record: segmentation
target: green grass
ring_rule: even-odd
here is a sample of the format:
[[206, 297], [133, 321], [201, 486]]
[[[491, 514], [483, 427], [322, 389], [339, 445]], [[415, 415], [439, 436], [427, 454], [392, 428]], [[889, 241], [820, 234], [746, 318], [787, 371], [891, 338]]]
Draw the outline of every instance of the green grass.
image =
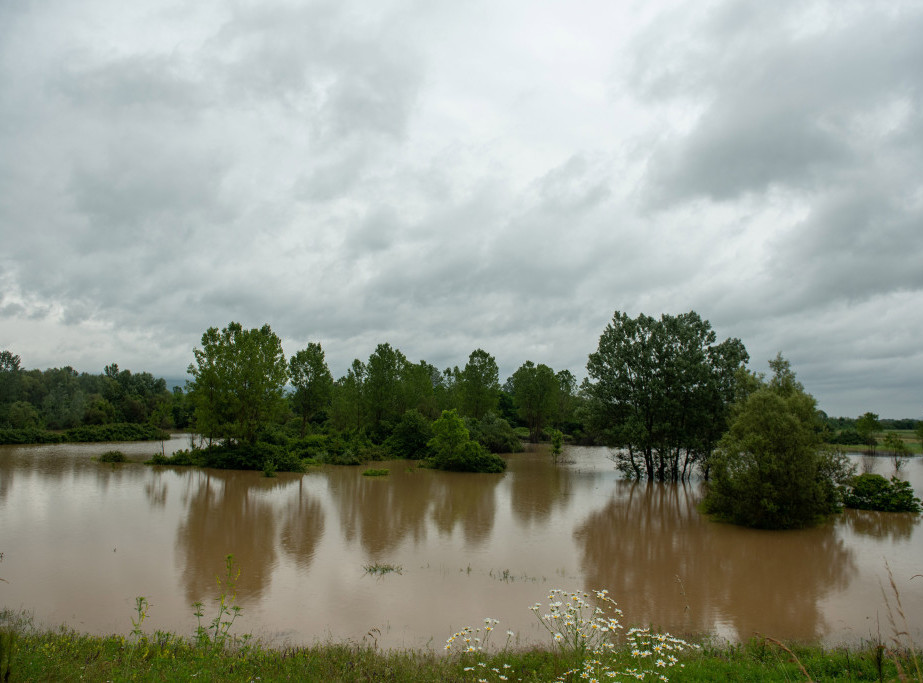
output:
[[[481, 677], [499, 680], [492, 668], [505, 673], [510, 681], [551, 681], [581, 664], [575, 655], [536, 649], [503, 652], [479, 658], [484, 668], [465, 656], [445, 656], [429, 651], [380, 651], [373, 644], [329, 643], [309, 646], [272, 648], [256, 643], [219, 648], [200, 646], [173, 634], [159, 632], [134, 638], [83, 635], [69, 630], [38, 631], [19, 623], [9, 661], [11, 681], [129, 681], [197, 680], [214, 681], [290, 680], [309, 681], [475, 681]], [[801, 681], [808, 677], [815, 681], [858, 681], [899, 680], [899, 673], [894, 661], [899, 661], [908, 680], [921, 680], [911, 656], [906, 652], [896, 656], [874, 646], [829, 649], [813, 646], [779, 645], [762, 638], [740, 645], [705, 645], [681, 659], [684, 668], [672, 668], [666, 673], [672, 681]], [[632, 661], [628, 652], [616, 652], [614, 658], [629, 667]], [[566, 680], [582, 680], [576, 674]]]
[[390, 573], [394, 573], [401, 574], [403, 569], [402, 566], [386, 563], [380, 563], [376, 562], [371, 564], [363, 565], [365, 572], [370, 574], [383, 575]]
[[380, 477], [389, 475], [390, 471], [389, 469], [377, 469], [371, 468], [365, 470], [361, 475], [368, 477]]

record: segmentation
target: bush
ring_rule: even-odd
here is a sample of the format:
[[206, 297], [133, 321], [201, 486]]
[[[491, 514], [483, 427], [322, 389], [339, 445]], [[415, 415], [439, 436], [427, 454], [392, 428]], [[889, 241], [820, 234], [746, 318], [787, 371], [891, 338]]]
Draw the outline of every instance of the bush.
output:
[[734, 418], [729, 429], [719, 443], [709, 490], [703, 503], [704, 510], [730, 522], [756, 528], [781, 529], [805, 527], [840, 509], [841, 497], [840, 487], [852, 473], [844, 456], [836, 451], [821, 449], [816, 424], [815, 400], [796, 382], [787, 362], [780, 357], [771, 364], [776, 373], [768, 385], [764, 384], [733, 407]]
[[98, 457], [98, 461], [102, 463], [121, 463], [128, 462], [128, 459], [123, 452], [116, 450], [111, 450], [102, 454]]
[[487, 412], [478, 422], [466, 420], [471, 438], [475, 439], [488, 450], [492, 453], [506, 453], [521, 452], [523, 448], [521, 441], [508, 422], [492, 412]]
[[385, 442], [385, 445], [393, 457], [417, 460], [427, 458], [431, 453], [427, 444], [433, 436], [432, 422], [417, 410], [411, 409], [406, 411]]
[[434, 437], [427, 444], [434, 454], [428, 461], [433, 468], [454, 471], [498, 473], [506, 469], [506, 462], [498, 456], [490, 453], [478, 443], [470, 440], [470, 435], [463, 421], [457, 414], [457, 410], [443, 411], [442, 416], [433, 423]]
[[389, 469], [368, 469], [363, 471], [362, 475], [368, 477], [378, 477], [385, 476], [389, 475], [390, 471]]
[[846, 507], [865, 510], [920, 513], [921, 509], [921, 501], [913, 495], [914, 491], [908, 482], [892, 477], [890, 482], [878, 474], [867, 473], [855, 477], [850, 480], [849, 487], [844, 499]]

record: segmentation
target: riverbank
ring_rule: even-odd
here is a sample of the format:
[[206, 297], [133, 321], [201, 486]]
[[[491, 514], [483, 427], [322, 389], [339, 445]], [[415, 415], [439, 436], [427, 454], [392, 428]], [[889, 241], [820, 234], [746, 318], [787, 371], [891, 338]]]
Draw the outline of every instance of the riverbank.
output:
[[[584, 660], [572, 652], [565, 654], [539, 649], [503, 652], [480, 657], [480, 663], [473, 656], [447, 656], [434, 652], [379, 650], [373, 644], [331, 643], [302, 647], [267, 648], [257, 643], [239, 643], [233, 646], [197, 645], [172, 633], [141, 634], [133, 637], [84, 635], [68, 630], [44, 631], [15, 627], [11, 654], [8, 638], [0, 655], [0, 680], [8, 664], [10, 681], [151, 681], [156, 680], [259, 681], [293, 680], [306, 681], [456, 681], [501, 680], [520, 681], [584, 680], [579, 673]], [[705, 639], [698, 648], [680, 654], [678, 665], [670, 669], [656, 669], [645, 677], [656, 681], [663, 672], [673, 681], [789, 681], [795, 680], [834, 681], [922, 680], [919, 667], [920, 652], [894, 652], [884, 645], [868, 644], [862, 647], [825, 649], [819, 646], [785, 645], [763, 638], [739, 645], [716, 645]], [[607, 662], [613, 672], [637, 668], [639, 662], [628, 649], [614, 651]]]

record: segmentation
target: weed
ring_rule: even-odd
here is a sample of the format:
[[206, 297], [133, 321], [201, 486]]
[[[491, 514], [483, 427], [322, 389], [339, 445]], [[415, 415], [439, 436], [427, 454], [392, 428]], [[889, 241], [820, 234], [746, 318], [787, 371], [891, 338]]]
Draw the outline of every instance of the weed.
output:
[[386, 476], [390, 473], [389, 469], [377, 469], [371, 468], [364, 471], [361, 475], [368, 477], [377, 477]]
[[[224, 648], [232, 638], [229, 633], [234, 622], [243, 610], [236, 603], [236, 583], [240, 575], [240, 568], [235, 566], [235, 562], [232, 554], [228, 554], [225, 559], [226, 566], [224, 578], [216, 575], [216, 580], [219, 592], [219, 597], [215, 599], [218, 604], [218, 611], [207, 628], [201, 624], [201, 620], [204, 615], [204, 605], [200, 600], [192, 604], [195, 609], [193, 614], [197, 619], [195, 638], [196, 643], [201, 646], [214, 646], [218, 648]], [[246, 635], [242, 638], [247, 641], [250, 637]]]
[[398, 574], [402, 574], [403, 566], [391, 564], [374, 562], [373, 564], [362, 565], [366, 573], [382, 576], [393, 572]]

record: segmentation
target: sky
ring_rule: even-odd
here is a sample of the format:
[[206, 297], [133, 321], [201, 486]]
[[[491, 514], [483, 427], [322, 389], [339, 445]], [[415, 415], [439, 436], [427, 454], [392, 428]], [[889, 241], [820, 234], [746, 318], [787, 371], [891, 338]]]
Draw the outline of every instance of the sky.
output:
[[249, 328], [270, 324], [288, 354], [320, 341], [334, 377], [384, 342], [440, 368], [463, 364], [480, 347], [497, 357], [502, 380], [528, 359], [584, 378], [586, 361], [615, 311], [656, 316], [696, 310], [722, 338], [740, 337], [759, 372], [781, 351], [823, 410], [835, 416], [923, 417], [923, 2], [682, 0], [331, 1], [237, 0], [9, 0], [0, 5], [0, 347], [19, 354], [26, 369], [64, 366], [99, 374], [107, 364], [182, 379], [205, 330], [237, 321]]

